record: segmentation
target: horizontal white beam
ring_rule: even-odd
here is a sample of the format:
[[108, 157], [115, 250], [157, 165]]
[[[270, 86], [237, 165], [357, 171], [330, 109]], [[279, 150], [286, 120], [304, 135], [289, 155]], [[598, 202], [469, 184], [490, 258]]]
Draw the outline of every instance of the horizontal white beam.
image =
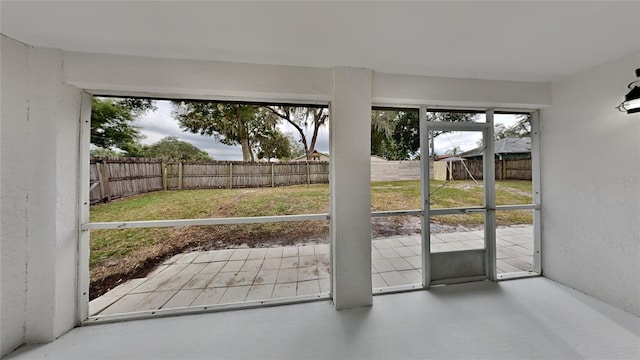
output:
[[303, 215], [270, 216], [252, 217], [217, 218], [203, 219], [160, 220], [152, 221], [135, 221], [113, 222], [103, 222], [89, 223], [82, 226], [82, 230], [115, 229], [140, 228], [177, 227], [212, 225], [245, 224], [258, 223], [283, 222], [309, 221], [320, 220], [329, 220], [329, 214], [307, 214]]
[[470, 207], [468, 208], [456, 208], [434, 209], [429, 209], [429, 216], [440, 215], [463, 214], [478, 213], [483, 213], [487, 210], [483, 207]]
[[541, 206], [540, 204], [525, 204], [523, 205], [500, 205], [496, 206], [496, 210], [540, 210]]
[[382, 217], [403, 216], [417, 216], [422, 215], [422, 211], [418, 209], [414, 210], [405, 210], [383, 211], [377, 211], [371, 212], [371, 217]]

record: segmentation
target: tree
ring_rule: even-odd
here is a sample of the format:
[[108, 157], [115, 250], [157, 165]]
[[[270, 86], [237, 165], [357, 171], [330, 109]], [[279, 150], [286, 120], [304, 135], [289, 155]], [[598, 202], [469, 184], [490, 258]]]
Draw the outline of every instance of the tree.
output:
[[159, 158], [165, 160], [171, 160], [175, 161], [180, 160], [186, 161], [203, 160], [212, 160], [212, 158], [205, 152], [193, 145], [187, 142], [179, 140], [176, 136], [168, 136], [153, 144], [143, 151], [144, 157], [155, 158]]
[[275, 127], [276, 119], [258, 106], [247, 104], [242, 104], [198, 101], [173, 101], [173, 114], [180, 124], [181, 128], [190, 132], [213, 136], [222, 143], [228, 145], [240, 145], [242, 149], [243, 161], [254, 161], [253, 149], [257, 147], [261, 138]]
[[289, 138], [275, 127], [263, 138], [259, 139], [259, 142], [257, 154], [258, 159], [266, 159], [270, 162], [271, 159], [291, 159], [291, 147]]
[[151, 110], [155, 109], [153, 101], [149, 99], [126, 98], [122, 99], [114, 98], [101, 98], [93, 97], [92, 102], [91, 125], [91, 143], [99, 147], [106, 149], [110, 149], [115, 147], [123, 149], [128, 144], [137, 142], [141, 137], [139, 130], [133, 123], [138, 117]]
[[531, 137], [531, 131], [530, 116], [526, 115], [519, 115], [515, 124], [510, 127], [506, 127], [501, 124], [496, 125], [496, 128], [494, 134], [496, 140], [507, 138], [512, 138]]
[[291, 157], [289, 158], [296, 158], [301, 156], [306, 155], [306, 153], [304, 148], [300, 141], [296, 141], [291, 133], [286, 134], [286, 135], [288, 139], [291, 151]]
[[127, 157], [146, 157], [145, 153], [149, 147], [149, 145], [146, 145], [139, 142], [130, 142], [132, 143], [128, 143], [121, 147], [121, 150], [125, 151], [124, 152], [124, 156]]
[[121, 153], [111, 149], [107, 149], [99, 147], [96, 148], [91, 150], [90, 151], [90, 156], [92, 157], [99, 158], [118, 157], [122, 156]]
[[[411, 111], [376, 110], [372, 112], [372, 128], [371, 133], [372, 139], [371, 150], [371, 154], [383, 157], [389, 160], [406, 160], [419, 158], [420, 152], [419, 115], [417, 110]], [[456, 122], [473, 121], [475, 118], [475, 114], [466, 113], [430, 112], [427, 115], [427, 121], [441, 121]], [[430, 135], [432, 149], [430, 154], [434, 155], [433, 144], [433, 140], [444, 132], [432, 132]]]
[[[295, 128], [300, 136], [303, 147], [308, 161], [310, 154], [314, 151], [320, 127], [321, 127], [327, 123], [329, 116], [327, 109], [318, 107], [305, 107], [283, 106], [264, 106], [264, 108], [268, 110], [281, 119], [285, 120]], [[311, 140], [307, 140], [305, 129], [311, 125], [313, 129]]]

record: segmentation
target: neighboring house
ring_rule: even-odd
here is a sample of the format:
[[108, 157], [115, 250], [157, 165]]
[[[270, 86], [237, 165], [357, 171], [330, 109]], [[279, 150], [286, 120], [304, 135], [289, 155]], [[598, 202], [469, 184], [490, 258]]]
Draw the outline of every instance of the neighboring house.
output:
[[[521, 138], [505, 138], [496, 141], [494, 145], [496, 159], [502, 160], [505, 159], [530, 158], [531, 154], [531, 137], [523, 137]], [[458, 154], [459, 157], [470, 160], [482, 159], [482, 154], [484, 150], [484, 146], [483, 146]]]
[[[310, 153], [309, 160], [312, 161], [329, 161], [330, 157], [328, 154], [322, 153], [315, 150], [314, 151]], [[291, 161], [305, 161], [307, 160], [306, 155], [304, 155], [291, 159]]]

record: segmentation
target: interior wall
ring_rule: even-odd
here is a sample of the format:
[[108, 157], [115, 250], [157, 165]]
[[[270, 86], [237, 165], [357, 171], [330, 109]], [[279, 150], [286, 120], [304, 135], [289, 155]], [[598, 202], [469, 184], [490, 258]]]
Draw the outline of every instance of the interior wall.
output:
[[26, 181], [28, 174], [26, 167], [22, 166], [23, 158], [28, 152], [28, 146], [24, 139], [27, 133], [28, 117], [27, 70], [28, 46], [2, 36], [0, 43], [1, 66], [0, 71], [2, 100], [0, 110], [0, 223], [0, 264], [1, 268], [0, 307], [0, 357], [24, 343], [25, 331], [26, 296], [27, 228], [27, 207], [28, 191]]
[[76, 291], [78, 220], [78, 148], [80, 91], [63, 83], [63, 51], [30, 47], [2, 36], [2, 162], [2, 310], [2, 355], [25, 342], [34, 343], [50, 341], [76, 325]]
[[543, 270], [545, 276], [635, 314], [640, 315], [640, 205], [640, 114], [625, 114], [615, 109], [628, 91], [627, 84], [636, 79], [634, 72], [640, 65], [640, 52], [597, 67], [552, 85], [553, 106], [541, 112], [542, 210]]

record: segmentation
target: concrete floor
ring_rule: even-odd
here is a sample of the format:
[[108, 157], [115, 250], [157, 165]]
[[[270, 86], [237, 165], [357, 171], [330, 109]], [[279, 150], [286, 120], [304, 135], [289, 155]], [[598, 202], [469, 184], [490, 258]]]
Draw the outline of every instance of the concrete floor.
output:
[[[89, 312], [91, 316], [129, 313], [138, 311], [177, 308], [193, 306], [236, 303], [245, 301], [275, 299], [326, 293], [330, 290], [330, 273], [329, 244], [269, 248], [235, 249], [185, 253], [174, 256], [145, 277], [131, 280], [117, 287], [100, 297], [90, 302]], [[421, 283], [420, 235], [374, 239], [372, 243], [372, 282], [374, 288], [380, 288]], [[497, 265], [499, 273], [526, 271], [532, 270], [533, 241], [531, 225], [518, 227], [498, 228], [497, 233]], [[431, 252], [452, 251], [479, 248], [484, 248], [483, 231], [476, 231], [432, 234]]]
[[482, 282], [443, 286], [421, 291], [375, 296], [372, 307], [337, 311], [326, 301], [252, 309], [105, 324], [76, 328], [52, 343], [22, 347], [8, 356], [6, 360], [39, 359], [167, 359], [238, 359], [419, 359], [640, 359], [640, 318], [547, 279], [538, 277], [496, 283]]

